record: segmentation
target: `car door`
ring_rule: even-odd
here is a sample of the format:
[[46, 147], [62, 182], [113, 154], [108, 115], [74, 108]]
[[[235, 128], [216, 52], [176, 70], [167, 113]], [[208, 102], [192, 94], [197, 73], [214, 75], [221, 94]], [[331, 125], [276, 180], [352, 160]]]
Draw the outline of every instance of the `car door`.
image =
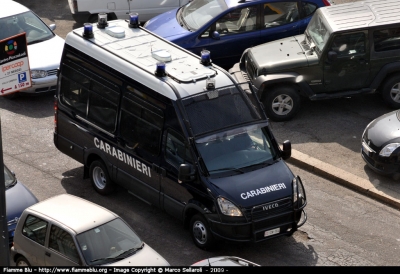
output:
[[20, 249], [24, 251], [26, 258], [30, 264], [34, 266], [36, 265], [41, 266], [45, 265], [45, 255], [47, 251], [45, 246], [47, 231], [49, 225], [47, 221], [35, 215], [29, 214], [26, 218], [22, 230], [22, 236], [18, 241], [18, 245]]
[[164, 113], [165, 105], [149, 96], [142, 91], [147, 88], [137, 83], [128, 84], [121, 102], [119, 129], [119, 146], [124, 153], [122, 156], [123, 161], [118, 161], [118, 182], [132, 194], [157, 207], [159, 206], [160, 178], [159, 170], [160, 162], [159, 149], [160, 151], [162, 130], [164, 119]]
[[[252, 5], [244, 7], [238, 8], [223, 15], [211, 23], [205, 32], [202, 33], [199, 38], [199, 42], [193, 50], [194, 53], [199, 55], [202, 49], [208, 49], [211, 53], [211, 58], [214, 63], [223, 67], [229, 67], [240, 59], [240, 57], [245, 49], [259, 44], [260, 34], [258, 27], [258, 9], [259, 5]], [[214, 31], [219, 32], [218, 36], [214, 35]]]
[[[330, 92], [349, 90], [356, 90], [365, 87], [370, 75], [370, 69], [368, 39], [367, 31], [360, 31], [356, 32], [335, 35], [330, 41], [325, 50], [322, 57], [323, 65], [323, 70], [324, 76], [323, 80], [325, 91]], [[333, 53], [337, 56], [335, 60], [328, 58], [328, 54]]]
[[79, 266], [81, 261], [79, 253], [77, 247], [78, 246], [75, 242], [71, 234], [67, 231], [53, 224], [52, 224], [50, 228], [50, 232], [49, 236], [48, 247], [45, 254], [45, 262], [46, 266]]
[[169, 214], [180, 219], [183, 219], [183, 211], [187, 202], [193, 198], [192, 193], [187, 189], [192, 187], [186, 183], [182, 183], [178, 181], [178, 170], [180, 165], [184, 163], [193, 163], [189, 149], [185, 147], [184, 141], [184, 137], [176, 131], [170, 129], [165, 132], [163, 150], [164, 160], [162, 165], [166, 172], [164, 176], [161, 179], [161, 184], [163, 192], [162, 198], [161, 198], [164, 210]]
[[301, 20], [301, 14], [299, 10], [299, 5], [298, 1], [281, 1], [279, 2], [269, 2], [262, 5], [261, 19], [260, 44], [279, 39], [300, 34], [300, 26], [304, 24], [303, 20]]

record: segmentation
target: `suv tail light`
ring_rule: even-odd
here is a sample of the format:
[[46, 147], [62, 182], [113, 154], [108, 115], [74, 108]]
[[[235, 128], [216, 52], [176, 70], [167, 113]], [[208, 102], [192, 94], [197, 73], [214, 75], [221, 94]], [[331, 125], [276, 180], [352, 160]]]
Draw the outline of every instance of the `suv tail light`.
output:
[[58, 103], [57, 96], [54, 96], [54, 130], [56, 134], [57, 132], [57, 119]]
[[329, 0], [322, 0], [325, 6], [330, 6], [331, 5], [331, 1]]

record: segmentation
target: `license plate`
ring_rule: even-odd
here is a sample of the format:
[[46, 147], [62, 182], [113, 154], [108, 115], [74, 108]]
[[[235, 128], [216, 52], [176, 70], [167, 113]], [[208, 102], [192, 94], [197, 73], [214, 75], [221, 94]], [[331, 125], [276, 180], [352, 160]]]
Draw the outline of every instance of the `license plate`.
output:
[[274, 228], [276, 229], [269, 230], [264, 232], [264, 237], [267, 237], [272, 235], [277, 234], [280, 232], [280, 228]]

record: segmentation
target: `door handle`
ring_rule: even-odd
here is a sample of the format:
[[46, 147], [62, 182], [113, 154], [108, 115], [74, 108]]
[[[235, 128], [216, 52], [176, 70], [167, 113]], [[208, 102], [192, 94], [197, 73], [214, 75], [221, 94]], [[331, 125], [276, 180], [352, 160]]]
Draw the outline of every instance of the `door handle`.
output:
[[51, 253], [49, 252], [45, 252], [45, 255], [49, 257], [51, 257]]

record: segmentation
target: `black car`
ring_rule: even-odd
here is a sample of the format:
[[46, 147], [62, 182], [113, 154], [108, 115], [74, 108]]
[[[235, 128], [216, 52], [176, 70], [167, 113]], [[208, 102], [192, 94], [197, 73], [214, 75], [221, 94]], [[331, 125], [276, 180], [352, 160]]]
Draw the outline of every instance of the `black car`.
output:
[[379, 174], [390, 176], [397, 180], [400, 179], [400, 163], [399, 159], [400, 153], [400, 110], [396, 110], [381, 116], [372, 121], [366, 128], [362, 136], [362, 146], [361, 153], [362, 157], [369, 167]]

